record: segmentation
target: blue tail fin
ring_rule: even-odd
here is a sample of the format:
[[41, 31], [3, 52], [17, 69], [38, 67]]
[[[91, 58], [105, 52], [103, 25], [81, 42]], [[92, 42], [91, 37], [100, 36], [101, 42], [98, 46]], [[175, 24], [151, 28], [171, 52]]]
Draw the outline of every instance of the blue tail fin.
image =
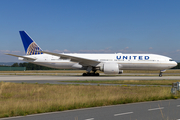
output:
[[21, 37], [24, 47], [26, 55], [31, 55], [44, 54], [42, 53], [37, 51], [42, 51], [42, 50], [30, 37], [25, 31], [19, 31]]

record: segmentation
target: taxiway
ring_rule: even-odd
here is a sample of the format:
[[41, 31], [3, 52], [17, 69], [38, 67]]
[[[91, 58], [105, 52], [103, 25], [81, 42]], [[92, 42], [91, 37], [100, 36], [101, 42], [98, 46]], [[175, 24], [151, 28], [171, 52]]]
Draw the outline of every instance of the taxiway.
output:
[[121, 105], [117, 105], [98, 107], [81, 109], [71, 110], [59, 112], [53, 112], [38, 114], [29, 115], [25, 116], [15, 117], [4, 118], [0, 119], [1, 120], [9, 120], [13, 119], [18, 120], [51, 120], [100, 120], [179, 120], [180, 118], [180, 99], [176, 99], [178, 100], [166, 100], [160, 101], [146, 102], [134, 103]]
[[94, 76], [90, 77], [92, 76], [83, 77], [85, 76], [42, 76], [38, 75], [34, 76], [35, 75], [27, 75], [29, 76], [25, 75], [0, 75], [0, 81], [10, 81], [19, 80], [23, 82], [23, 81], [30, 80], [58, 80], [62, 81], [63, 79], [63, 81], [68, 80], [180, 80], [180, 76], [165, 76], [161, 77], [155, 76], [96, 76], [98, 77]]

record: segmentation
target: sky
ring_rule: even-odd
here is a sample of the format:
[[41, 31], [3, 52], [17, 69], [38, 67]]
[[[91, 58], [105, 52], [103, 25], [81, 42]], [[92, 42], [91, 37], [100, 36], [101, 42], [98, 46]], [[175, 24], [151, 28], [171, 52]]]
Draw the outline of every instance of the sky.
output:
[[108, 0], [0, 0], [0, 62], [18, 62], [18, 59], [15, 57], [4, 55], [4, 53], [10, 53], [19, 55], [23, 55], [25, 54], [23, 45], [19, 33], [22, 30], [26, 31], [40, 47], [44, 50], [59, 53], [148, 53], [164, 55], [170, 57], [175, 60], [180, 60], [180, 0]]

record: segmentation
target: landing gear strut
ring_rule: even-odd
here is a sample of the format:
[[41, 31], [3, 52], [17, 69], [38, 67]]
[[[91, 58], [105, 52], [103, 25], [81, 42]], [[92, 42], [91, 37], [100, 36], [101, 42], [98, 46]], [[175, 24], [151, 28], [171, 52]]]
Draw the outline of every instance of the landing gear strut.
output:
[[166, 71], [167, 70], [160, 70], [159, 77], [162, 77], [162, 73]]
[[162, 72], [160, 72], [159, 75], [159, 77], [162, 77]]

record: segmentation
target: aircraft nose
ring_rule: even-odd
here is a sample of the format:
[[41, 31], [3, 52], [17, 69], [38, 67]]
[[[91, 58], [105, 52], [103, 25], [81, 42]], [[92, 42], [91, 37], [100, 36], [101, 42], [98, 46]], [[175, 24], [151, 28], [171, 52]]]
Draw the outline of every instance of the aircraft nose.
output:
[[174, 67], [177, 66], [177, 62], [174, 61], [174, 65], [173, 63]]

